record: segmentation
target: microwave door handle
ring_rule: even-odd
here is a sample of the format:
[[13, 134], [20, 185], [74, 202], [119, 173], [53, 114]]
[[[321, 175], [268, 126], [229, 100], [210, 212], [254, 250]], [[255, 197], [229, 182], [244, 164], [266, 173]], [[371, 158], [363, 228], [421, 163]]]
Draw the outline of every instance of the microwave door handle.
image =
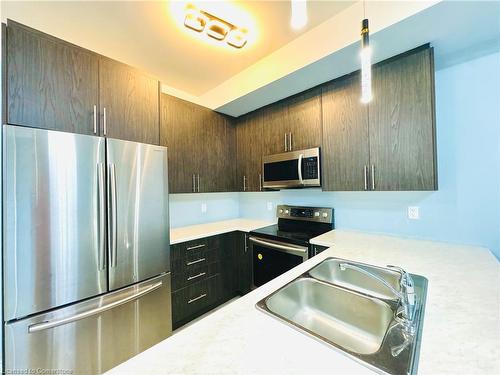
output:
[[298, 178], [301, 185], [303, 185], [304, 184], [302, 176], [302, 166], [303, 154], [300, 154], [298, 158]]

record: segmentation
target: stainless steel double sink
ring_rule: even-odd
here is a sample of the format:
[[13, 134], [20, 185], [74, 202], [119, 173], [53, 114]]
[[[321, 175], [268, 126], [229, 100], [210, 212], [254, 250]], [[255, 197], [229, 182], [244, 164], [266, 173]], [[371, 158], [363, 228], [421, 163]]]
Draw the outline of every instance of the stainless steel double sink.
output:
[[[321, 341], [330, 345], [363, 364], [380, 373], [389, 374], [413, 374], [417, 372], [418, 356], [427, 286], [427, 280], [421, 276], [411, 274], [418, 302], [415, 320], [416, 333], [410, 338], [398, 320], [399, 302], [397, 296], [375, 278], [351, 269], [342, 270], [340, 265], [347, 263], [360, 267], [386, 281], [397, 291], [401, 290], [401, 274], [394, 270], [336, 258], [328, 258], [319, 264], [257, 303], [257, 308], [301, 331]], [[406, 338], [407, 343], [398, 354], [394, 354], [393, 348], [403, 344]]]

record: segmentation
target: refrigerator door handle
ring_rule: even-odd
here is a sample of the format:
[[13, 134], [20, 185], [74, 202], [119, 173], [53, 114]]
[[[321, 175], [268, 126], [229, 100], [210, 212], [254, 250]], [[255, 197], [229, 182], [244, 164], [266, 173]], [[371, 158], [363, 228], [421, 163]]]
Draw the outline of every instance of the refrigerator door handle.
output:
[[117, 263], [117, 213], [116, 180], [116, 173], [115, 164], [111, 163], [109, 166], [109, 177], [108, 192], [108, 203], [108, 244], [110, 252], [110, 267], [116, 267]]
[[98, 218], [99, 222], [98, 235], [98, 258], [99, 270], [105, 270], [105, 209], [105, 200], [104, 196], [105, 192], [105, 178], [104, 163], [98, 163]]
[[87, 310], [77, 314], [67, 317], [60, 319], [33, 324], [28, 327], [28, 333], [33, 333], [42, 331], [48, 329], [63, 325], [87, 318], [93, 315], [99, 314], [103, 312], [117, 307], [140, 298], [148, 294], [161, 287], [164, 282], [160, 281], [134, 294], [124, 298], [99, 307]]

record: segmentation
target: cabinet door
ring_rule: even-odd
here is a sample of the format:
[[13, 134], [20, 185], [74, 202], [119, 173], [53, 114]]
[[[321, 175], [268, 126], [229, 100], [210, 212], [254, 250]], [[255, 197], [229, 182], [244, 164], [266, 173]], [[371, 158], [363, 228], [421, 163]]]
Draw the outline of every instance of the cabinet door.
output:
[[198, 113], [192, 109], [194, 104], [188, 102], [162, 93], [161, 100], [161, 130], [160, 145], [168, 147], [169, 177], [169, 193], [189, 193], [194, 192], [194, 188], [195, 182], [193, 177], [198, 170], [198, 161], [200, 136], [197, 132], [197, 126], [199, 119]]
[[319, 89], [313, 89], [292, 98], [288, 99], [288, 125], [290, 128], [288, 144], [289, 143], [288, 151], [306, 149], [321, 146], [322, 125], [321, 92]]
[[238, 191], [260, 191], [262, 186], [261, 182], [262, 178], [261, 172], [262, 168], [262, 157], [263, 131], [262, 116], [260, 112], [253, 112], [239, 119], [236, 128], [237, 171], [236, 187]]
[[284, 101], [280, 101], [262, 109], [263, 123], [263, 156], [282, 153], [288, 150], [288, 137], [285, 141], [285, 133], [287, 138], [289, 133], [291, 132], [291, 128], [288, 113], [288, 106]]
[[201, 162], [199, 170], [197, 172], [200, 176], [200, 192], [222, 192], [235, 190], [235, 179], [236, 163], [234, 162], [235, 152], [235, 130], [230, 122], [230, 119], [207, 108], [197, 106], [201, 116], [201, 120], [198, 125], [197, 134], [202, 134]]
[[251, 291], [252, 284], [252, 258], [249, 250], [247, 244], [247, 234], [243, 232], [237, 232], [237, 244], [236, 248], [237, 252], [236, 265], [238, 280], [237, 278], [238, 292], [243, 295]]
[[373, 99], [369, 107], [370, 131], [370, 155], [371, 163], [374, 167], [374, 185], [376, 190], [435, 190], [437, 186], [436, 171], [434, 108], [433, 56], [432, 49], [424, 48], [413, 52], [405, 56], [394, 59], [375, 67], [373, 71]]
[[238, 288], [238, 270], [236, 266], [238, 259], [238, 248], [239, 244], [238, 239], [238, 232], [232, 232], [221, 235], [222, 250], [221, 255], [221, 292], [220, 299], [222, 303], [232, 298], [236, 295]]
[[7, 38], [7, 122], [11, 124], [77, 133], [84, 134], [94, 134], [94, 106], [98, 106], [98, 57], [93, 53], [8, 20]]
[[104, 117], [105, 110], [105, 128], [101, 134], [113, 138], [151, 144], [159, 144], [159, 81], [131, 67], [113, 60], [102, 57], [99, 62], [99, 85], [101, 113]]
[[360, 85], [359, 74], [355, 74], [334, 81], [323, 87], [322, 100], [323, 128], [322, 163], [323, 179], [322, 184], [323, 190], [336, 191], [345, 191], [368, 190], [368, 184], [367, 169], [369, 165], [368, 107], [360, 102]]

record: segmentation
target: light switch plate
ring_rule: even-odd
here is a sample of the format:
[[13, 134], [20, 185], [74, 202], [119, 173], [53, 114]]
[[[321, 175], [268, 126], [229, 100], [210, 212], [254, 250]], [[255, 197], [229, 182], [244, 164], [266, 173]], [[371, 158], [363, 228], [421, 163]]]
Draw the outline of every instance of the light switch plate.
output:
[[207, 205], [206, 203], [202, 203], [201, 206], [201, 211], [202, 213], [206, 213], [207, 211]]
[[267, 209], [268, 211], [272, 211], [273, 209], [273, 203], [271, 202], [267, 202]]
[[409, 206], [408, 209], [408, 218], [413, 220], [417, 220], [420, 218], [419, 213], [419, 207], [417, 206]]

